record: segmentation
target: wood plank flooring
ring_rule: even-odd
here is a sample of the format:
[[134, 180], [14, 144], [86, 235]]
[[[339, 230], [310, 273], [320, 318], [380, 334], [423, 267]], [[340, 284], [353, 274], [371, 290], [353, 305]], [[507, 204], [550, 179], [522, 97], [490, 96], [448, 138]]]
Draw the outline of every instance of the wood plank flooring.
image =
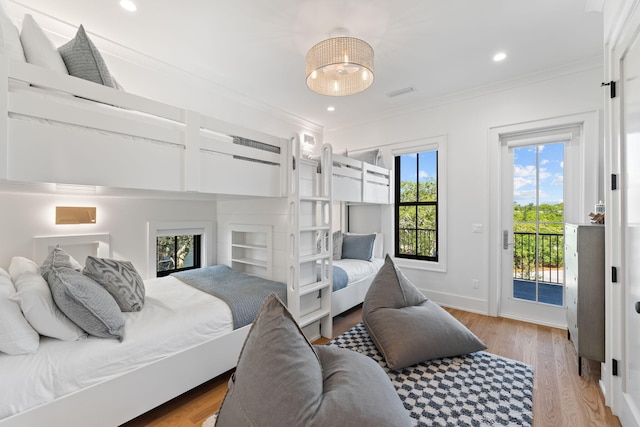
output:
[[[488, 347], [488, 352], [524, 362], [533, 365], [535, 369], [534, 390], [534, 427], [573, 426], [620, 427], [619, 421], [604, 404], [604, 400], [598, 384], [600, 373], [599, 363], [583, 359], [582, 377], [578, 376], [578, 363], [574, 348], [564, 330], [502, 318], [490, 317], [448, 308], [448, 311], [475, 333]], [[161, 427], [189, 427], [200, 426], [205, 419], [218, 410], [224, 397], [230, 372], [220, 376], [125, 424], [126, 427], [152, 426]], [[361, 310], [357, 308], [334, 318], [334, 336], [339, 335], [361, 321]]]

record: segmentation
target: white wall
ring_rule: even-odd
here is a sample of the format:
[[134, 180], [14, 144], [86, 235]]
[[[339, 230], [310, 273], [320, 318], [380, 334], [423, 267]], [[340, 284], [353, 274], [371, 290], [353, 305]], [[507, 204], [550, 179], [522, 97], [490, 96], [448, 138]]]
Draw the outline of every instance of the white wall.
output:
[[[488, 162], [488, 140], [490, 128], [513, 124], [602, 109], [603, 93], [600, 87], [602, 68], [595, 68], [571, 73], [562, 77], [531, 83], [407, 113], [383, 120], [325, 133], [325, 141], [333, 145], [336, 153], [348, 147], [350, 151], [367, 148], [382, 147], [385, 165], [392, 165], [389, 145], [444, 135], [447, 142], [447, 271], [443, 273], [402, 267], [408, 277], [429, 297], [440, 303], [482, 313], [488, 313], [489, 286], [496, 286], [489, 282], [490, 272], [488, 259], [490, 218], [494, 213], [489, 201], [490, 193]], [[380, 227], [385, 233], [386, 250], [390, 251], [392, 223], [392, 209], [383, 209]], [[484, 224], [483, 233], [472, 233], [471, 224]], [[473, 289], [473, 279], [479, 280], [479, 289]], [[352, 217], [350, 223], [358, 220]]]
[[[110, 233], [112, 258], [131, 261], [142, 276], [147, 278], [147, 221], [208, 221], [215, 222], [216, 212], [216, 202], [162, 199], [155, 199], [147, 197], [107, 197], [88, 194], [76, 195], [19, 193], [11, 191], [5, 192], [0, 189], [0, 203], [2, 207], [0, 211], [0, 268], [7, 269], [13, 256], [23, 256], [33, 259], [34, 254], [33, 237], [66, 235]], [[55, 225], [55, 206], [96, 206], [96, 224], [74, 225]], [[211, 262], [215, 262], [215, 254], [211, 254]], [[85, 260], [77, 260], [83, 264]]]

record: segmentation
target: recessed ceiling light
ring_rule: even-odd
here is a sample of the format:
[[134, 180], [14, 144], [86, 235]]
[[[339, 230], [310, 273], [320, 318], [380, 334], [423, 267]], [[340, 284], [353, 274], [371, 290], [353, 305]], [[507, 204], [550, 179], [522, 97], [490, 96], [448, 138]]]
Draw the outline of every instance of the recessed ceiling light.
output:
[[137, 10], [137, 6], [136, 5], [133, 1], [129, 0], [121, 0], [120, 2], [120, 6], [126, 10], [131, 12], [135, 12]]
[[327, 109], [327, 111], [331, 112], [335, 111], [335, 107], [333, 106], [328, 106]]
[[493, 58], [493, 59], [495, 62], [499, 62], [505, 59], [507, 55], [503, 52], [498, 52]]

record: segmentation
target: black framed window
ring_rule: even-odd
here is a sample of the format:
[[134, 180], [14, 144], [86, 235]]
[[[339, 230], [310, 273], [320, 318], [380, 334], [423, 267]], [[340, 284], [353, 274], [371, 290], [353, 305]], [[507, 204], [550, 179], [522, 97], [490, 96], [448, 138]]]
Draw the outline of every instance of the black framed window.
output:
[[157, 259], [157, 277], [163, 277], [175, 272], [187, 270], [201, 267], [201, 235], [178, 235], [174, 236], [161, 236], [157, 237], [157, 245], [156, 249]]
[[399, 258], [406, 258], [438, 262], [438, 151], [434, 150], [395, 156], [395, 256]]

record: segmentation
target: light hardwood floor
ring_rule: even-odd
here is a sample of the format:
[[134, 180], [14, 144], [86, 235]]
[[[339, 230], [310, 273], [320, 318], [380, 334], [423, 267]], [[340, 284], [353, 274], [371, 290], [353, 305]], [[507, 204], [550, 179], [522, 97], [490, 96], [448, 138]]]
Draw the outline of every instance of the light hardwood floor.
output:
[[[567, 338], [567, 331], [503, 318], [490, 317], [452, 309], [447, 310], [475, 333], [488, 347], [488, 352], [531, 364], [535, 368], [534, 391], [534, 410], [533, 423], [535, 427], [568, 426], [620, 426], [620, 422], [604, 404], [604, 400], [598, 384], [600, 373], [599, 363], [583, 359], [582, 377], [578, 376], [577, 359], [573, 345]], [[169, 427], [187, 427], [200, 426], [204, 420], [219, 409], [226, 390], [229, 372], [127, 423], [126, 427], [150, 426]], [[339, 335], [361, 321], [361, 309], [355, 309], [334, 318], [334, 336]]]

